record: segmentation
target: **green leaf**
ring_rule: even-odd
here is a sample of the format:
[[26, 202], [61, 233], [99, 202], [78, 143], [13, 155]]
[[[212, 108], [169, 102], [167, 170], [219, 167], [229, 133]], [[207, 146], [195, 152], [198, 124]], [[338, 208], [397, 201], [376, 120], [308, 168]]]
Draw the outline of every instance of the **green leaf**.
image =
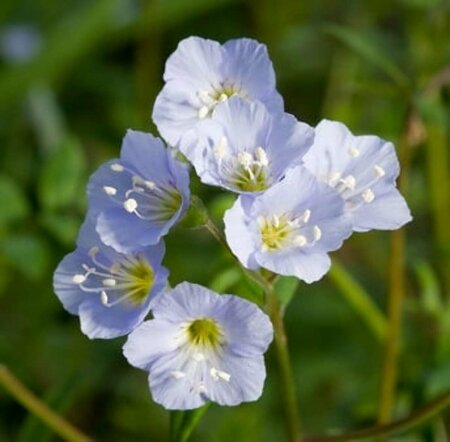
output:
[[21, 234], [7, 237], [0, 242], [0, 252], [10, 264], [27, 277], [36, 280], [43, 276], [48, 269], [50, 260], [47, 246], [43, 240], [38, 237], [28, 234]]
[[431, 266], [425, 262], [421, 262], [415, 265], [415, 270], [420, 287], [421, 305], [425, 312], [438, 316], [442, 313], [443, 305], [440, 298], [440, 292], [438, 280]]
[[45, 213], [40, 218], [41, 225], [48, 230], [50, 234], [62, 244], [68, 246], [73, 246], [80, 226], [80, 222], [78, 218], [71, 216], [52, 213]]
[[22, 190], [11, 178], [4, 176], [0, 176], [0, 206], [3, 210], [0, 210], [0, 227], [12, 224], [22, 220], [29, 214], [30, 210], [28, 202]]
[[347, 46], [367, 61], [385, 73], [395, 83], [401, 88], [404, 89], [408, 88], [410, 84], [410, 80], [400, 68], [378, 47], [370, 40], [360, 32], [347, 27], [334, 24], [324, 26], [324, 32], [332, 36]]
[[283, 306], [287, 306], [292, 299], [298, 287], [299, 283], [299, 279], [294, 277], [290, 277], [280, 276], [277, 280], [275, 284], [275, 292], [278, 299]]
[[230, 289], [231, 287], [239, 282], [242, 276], [242, 272], [236, 267], [232, 267], [224, 270], [216, 275], [213, 279], [209, 285], [211, 289], [220, 293], [223, 293]]
[[42, 168], [40, 178], [38, 184], [38, 196], [43, 207], [49, 210], [53, 210], [68, 207], [74, 204], [75, 200], [85, 196], [80, 191], [85, 165], [84, 157], [82, 149], [78, 141], [73, 138], [68, 138], [62, 144], [60, 148], [47, 157], [46, 161]]

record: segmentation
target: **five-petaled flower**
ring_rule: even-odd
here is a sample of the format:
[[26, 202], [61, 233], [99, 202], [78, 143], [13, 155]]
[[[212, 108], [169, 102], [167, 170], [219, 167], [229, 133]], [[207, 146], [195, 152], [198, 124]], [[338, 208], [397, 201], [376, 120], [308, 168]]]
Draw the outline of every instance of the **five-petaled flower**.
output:
[[54, 290], [66, 310], [75, 315], [80, 315], [81, 329], [89, 338], [100, 338], [107, 339], [128, 334], [143, 321], [155, 300], [161, 296], [167, 285], [168, 272], [161, 264], [165, 249], [163, 242], [129, 254], [122, 254], [103, 244], [96, 233], [92, 221], [87, 219], [81, 229], [76, 250], [65, 256], [54, 273]]
[[232, 96], [237, 95], [249, 101], [261, 101], [272, 112], [278, 113], [283, 110], [283, 100], [276, 90], [275, 75], [271, 61], [268, 55], [266, 46], [254, 40], [244, 38], [228, 41], [222, 45], [215, 41], [196, 37], [189, 37], [179, 43], [178, 48], [167, 60], [164, 75], [165, 85], [156, 100], [152, 117], [164, 139], [173, 146], [177, 146], [183, 135], [200, 121], [210, 117], [216, 105]]
[[187, 283], [182, 283], [163, 295], [152, 309], [154, 319], [144, 322], [130, 334], [124, 348], [124, 354], [131, 364], [149, 372], [149, 385], [154, 400], [168, 409], [191, 409], [199, 407], [208, 401], [212, 401], [222, 405], [236, 405], [242, 402], [257, 400], [261, 395], [266, 373], [263, 354], [272, 340], [273, 330], [270, 320], [255, 304], [232, 295], [220, 295], [199, 285]]
[[179, 219], [187, 209], [190, 197], [189, 184], [189, 175], [186, 166], [176, 159], [172, 151], [165, 148], [161, 140], [146, 133], [128, 130], [123, 141], [120, 159], [111, 161], [103, 165], [93, 174], [88, 185], [89, 205], [89, 217], [95, 218], [96, 228], [103, 243], [112, 247], [118, 251], [125, 253], [151, 245], [157, 244], [160, 240]]
[[407, 204], [395, 185], [395, 181], [399, 174], [400, 169], [393, 144], [375, 136], [354, 136], [343, 123], [323, 120], [316, 126], [316, 136], [313, 146], [304, 157], [304, 165], [320, 180], [335, 188], [345, 202], [345, 210], [352, 221], [354, 231], [364, 232], [372, 229], [389, 230], [397, 229], [412, 219]]
[[309, 283], [316, 281], [327, 272], [331, 264], [327, 252], [338, 249], [342, 244], [343, 240], [351, 234], [351, 225], [343, 210], [345, 204], [333, 188], [319, 182], [305, 167], [299, 166], [290, 170], [282, 181], [255, 198], [239, 197], [232, 208], [227, 211], [224, 218], [226, 238], [231, 250], [245, 267], [254, 270], [262, 267], [282, 275], [295, 276]]
[[314, 130], [288, 113], [281, 113], [275, 116], [269, 112], [261, 102], [249, 102], [239, 97], [232, 97], [216, 107], [211, 118], [198, 124], [196, 128], [187, 133], [180, 144], [180, 148], [192, 162], [198, 174], [204, 183], [220, 186], [238, 193], [255, 193], [263, 191], [282, 179], [288, 169], [298, 165], [314, 141]]

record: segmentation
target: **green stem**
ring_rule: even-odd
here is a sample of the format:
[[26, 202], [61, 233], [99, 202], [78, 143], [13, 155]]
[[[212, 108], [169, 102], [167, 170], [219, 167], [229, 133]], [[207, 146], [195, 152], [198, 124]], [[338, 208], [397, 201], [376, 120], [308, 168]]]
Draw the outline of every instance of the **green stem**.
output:
[[293, 373], [288, 350], [287, 341], [283, 318], [283, 310], [271, 285], [267, 283], [266, 292], [267, 309], [271, 318], [274, 329], [274, 339], [276, 348], [276, 352], [283, 395], [285, 402], [283, 406], [285, 413], [289, 439], [292, 442], [300, 442], [301, 436], [298, 403]]
[[417, 410], [407, 417], [388, 424], [370, 427], [370, 428], [354, 431], [338, 435], [324, 436], [313, 436], [304, 438], [303, 442], [334, 442], [359, 441], [371, 438], [388, 436], [397, 433], [412, 429], [421, 425], [430, 419], [436, 416], [445, 409], [450, 406], [450, 391], [448, 391]]
[[49, 408], [39, 399], [9, 371], [7, 367], [0, 363], [0, 384], [20, 403], [28, 410], [33, 413], [43, 421], [60, 436], [67, 441], [76, 442], [88, 442], [92, 440], [87, 436]]
[[387, 320], [379, 308], [374, 302], [367, 291], [353, 278], [339, 262], [333, 259], [333, 264], [328, 274], [328, 276], [335, 285], [339, 288], [341, 293], [348, 303], [360, 316], [366, 323], [368, 327], [378, 341], [384, 342], [387, 331]]

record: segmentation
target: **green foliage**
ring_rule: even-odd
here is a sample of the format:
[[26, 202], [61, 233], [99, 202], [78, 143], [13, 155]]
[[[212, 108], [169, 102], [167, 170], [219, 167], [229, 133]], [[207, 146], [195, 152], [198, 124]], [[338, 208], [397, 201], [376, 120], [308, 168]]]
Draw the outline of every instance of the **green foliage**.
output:
[[[321, 118], [341, 119], [356, 133], [375, 133], [398, 144], [407, 142], [406, 194], [415, 220], [407, 229], [407, 294], [404, 311], [396, 417], [400, 417], [449, 387], [450, 331], [449, 109], [450, 13], [447, 1], [419, 0], [324, 2], [219, 0], [157, 0], [146, 2], [115, 0], [53, 2], [46, 0], [28, 2], [0, 1], [1, 35], [8, 25], [26, 23], [40, 31], [43, 45], [33, 59], [13, 64], [0, 54], [0, 140], [0, 357], [40, 397], [97, 440], [167, 441], [169, 425], [166, 413], [149, 398], [145, 373], [129, 367], [119, 353], [123, 340], [90, 342], [80, 333], [78, 319], [66, 313], [52, 292], [52, 273], [59, 260], [75, 246], [76, 235], [85, 210], [85, 188], [88, 176], [101, 162], [117, 156], [125, 128], [136, 127], [149, 131], [152, 102], [162, 85], [163, 62], [184, 36], [199, 35], [223, 41], [245, 35], [266, 42], [277, 73], [277, 83], [289, 112], [314, 126]], [[337, 255], [330, 276], [311, 286], [280, 276], [275, 286], [285, 312], [304, 429], [309, 433], [323, 433], [329, 429], [361, 427], [373, 421], [377, 408], [382, 344], [386, 326], [386, 294], [388, 290], [389, 232], [354, 234]], [[202, 185], [194, 178], [191, 189], [199, 198], [184, 221], [189, 229], [177, 229], [167, 237], [165, 264], [171, 271], [170, 285], [186, 280], [206, 285], [222, 293], [234, 293], [263, 306], [262, 289], [235, 265], [233, 258], [202, 227], [206, 216], [200, 199], [220, 229], [224, 212], [232, 205], [236, 197]], [[261, 401], [234, 408], [211, 407], [193, 434], [192, 441], [272, 442], [283, 439], [283, 419], [273, 351], [268, 353], [268, 381]], [[0, 440], [41, 441], [57, 440], [36, 418], [30, 417], [2, 391], [0, 395]], [[408, 435], [401, 440], [440, 441], [434, 426]]]

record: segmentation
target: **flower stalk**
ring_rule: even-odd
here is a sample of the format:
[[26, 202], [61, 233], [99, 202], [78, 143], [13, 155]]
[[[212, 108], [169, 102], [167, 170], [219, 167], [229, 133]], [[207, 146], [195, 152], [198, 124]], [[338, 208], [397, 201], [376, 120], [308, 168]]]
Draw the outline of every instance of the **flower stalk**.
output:
[[0, 363], [0, 385], [23, 406], [29, 411], [37, 416], [55, 432], [65, 440], [72, 442], [89, 442], [93, 440], [87, 436], [49, 408], [38, 398], [4, 365]]

